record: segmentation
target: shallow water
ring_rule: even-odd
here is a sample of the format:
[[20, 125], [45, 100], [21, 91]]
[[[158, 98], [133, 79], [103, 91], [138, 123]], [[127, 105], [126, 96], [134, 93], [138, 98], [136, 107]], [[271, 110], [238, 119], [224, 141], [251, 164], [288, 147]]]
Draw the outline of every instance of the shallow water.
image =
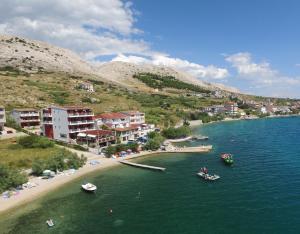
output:
[[[82, 179], [74, 181], [63, 188], [50, 193], [45, 197], [28, 205], [9, 215], [2, 217], [0, 223], [0, 233], [133, 233], [267, 233], [300, 233], [300, 118], [280, 118], [211, 124], [194, 130], [211, 138], [204, 143], [214, 145], [213, 152], [206, 154], [168, 154], [144, 157], [135, 161], [167, 168], [166, 172], [156, 172], [131, 167], [124, 165], [95, 173], [84, 179], [96, 184], [101, 189], [95, 194], [88, 194], [81, 191], [80, 186]], [[220, 180], [212, 183], [206, 182], [195, 175], [201, 166], [207, 166], [212, 173], [216, 173], [222, 176]], [[221, 152], [229, 152], [234, 154], [235, 164], [231, 167], [225, 166], [218, 157]], [[45, 221], [51, 217], [56, 225], [52, 229], [46, 226]], [[187, 143], [195, 146], [200, 143]]]

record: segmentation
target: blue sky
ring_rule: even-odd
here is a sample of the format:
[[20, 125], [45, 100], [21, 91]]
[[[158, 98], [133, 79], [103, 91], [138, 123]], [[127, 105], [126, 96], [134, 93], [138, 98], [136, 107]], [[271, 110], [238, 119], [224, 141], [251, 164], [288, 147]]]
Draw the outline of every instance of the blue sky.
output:
[[95, 63], [102, 63], [108, 61], [122, 61], [142, 64], [146, 63], [173, 67], [184, 71], [200, 79], [236, 87], [243, 92], [267, 96], [300, 97], [300, 67], [299, 48], [300, 30], [298, 25], [300, 21], [300, 2], [295, 0], [225, 0], [188, 0], [182, 1], [176, 0], [152, 1], [140, 0], [91, 0], [87, 1], [75, 0], [28, 0], [24, 1], [14, 0], [1, 0], [0, 5], [0, 33], [17, 35], [44, 41], [70, 49], [79, 54], [82, 58]]

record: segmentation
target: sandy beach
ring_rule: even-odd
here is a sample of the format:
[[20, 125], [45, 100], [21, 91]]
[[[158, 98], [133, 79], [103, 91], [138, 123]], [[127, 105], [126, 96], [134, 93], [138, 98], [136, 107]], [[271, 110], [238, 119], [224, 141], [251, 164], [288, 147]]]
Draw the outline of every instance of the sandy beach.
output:
[[[40, 177], [32, 177], [29, 179], [29, 183], [37, 185], [36, 187], [28, 188], [22, 190], [16, 195], [6, 198], [0, 197], [0, 213], [4, 212], [21, 205], [34, 200], [39, 197], [75, 179], [96, 171], [114, 166], [120, 165], [119, 161], [126, 159], [131, 159], [152, 154], [156, 154], [162, 151], [155, 151], [147, 152], [149, 151], [144, 151], [140, 153], [127, 156], [124, 158], [116, 158], [118, 159], [110, 158], [105, 158], [102, 156], [93, 154], [88, 152], [84, 152], [71, 149], [68, 148], [68, 150], [78, 153], [78, 156], [82, 154], [88, 158], [86, 165], [85, 165], [74, 173], [64, 173], [56, 175], [54, 178], [48, 179], [43, 179]], [[90, 162], [96, 160], [100, 163], [92, 166]]]

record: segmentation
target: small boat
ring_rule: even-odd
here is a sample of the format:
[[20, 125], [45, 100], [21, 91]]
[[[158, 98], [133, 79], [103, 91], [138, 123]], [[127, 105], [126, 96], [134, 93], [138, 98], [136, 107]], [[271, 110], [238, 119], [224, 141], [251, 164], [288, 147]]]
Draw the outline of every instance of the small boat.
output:
[[87, 184], [83, 184], [81, 185], [82, 189], [88, 192], [95, 192], [97, 189], [98, 188], [94, 185], [90, 183], [85, 183]]
[[191, 141], [196, 141], [207, 140], [210, 138], [207, 136], [193, 136], [191, 139]]
[[233, 156], [234, 155], [227, 153], [223, 153], [225, 154], [221, 154], [221, 158], [225, 164], [230, 165], [232, 165], [234, 163]]
[[52, 219], [50, 219], [46, 221], [46, 223], [49, 227], [53, 227], [54, 225], [54, 223]]
[[207, 168], [203, 167], [205, 168], [201, 168], [199, 173], [196, 174], [206, 180], [213, 181], [218, 180], [216, 179], [220, 179], [220, 176], [215, 174], [213, 175], [208, 174], [208, 172]]

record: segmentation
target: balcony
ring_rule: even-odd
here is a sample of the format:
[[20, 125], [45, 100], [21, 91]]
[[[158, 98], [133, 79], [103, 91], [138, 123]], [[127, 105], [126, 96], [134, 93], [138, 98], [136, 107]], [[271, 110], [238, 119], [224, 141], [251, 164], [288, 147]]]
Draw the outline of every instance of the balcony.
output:
[[75, 129], [70, 129], [69, 132], [71, 133], [75, 133], [85, 131], [92, 130], [96, 130], [93, 128], [77, 128]]
[[53, 124], [53, 122], [51, 121], [43, 121], [43, 124]]
[[87, 113], [84, 112], [82, 113], [68, 113], [68, 117], [91, 117], [95, 115], [91, 112], [85, 112]]
[[29, 113], [22, 113], [21, 112], [20, 117], [28, 117], [39, 116], [39, 113], [37, 112], [33, 112]]
[[20, 119], [21, 124], [22, 123], [29, 122], [40, 122], [40, 119]]
[[94, 124], [94, 121], [92, 120], [84, 120], [80, 121], [69, 121], [69, 125], [74, 125], [89, 124]]

